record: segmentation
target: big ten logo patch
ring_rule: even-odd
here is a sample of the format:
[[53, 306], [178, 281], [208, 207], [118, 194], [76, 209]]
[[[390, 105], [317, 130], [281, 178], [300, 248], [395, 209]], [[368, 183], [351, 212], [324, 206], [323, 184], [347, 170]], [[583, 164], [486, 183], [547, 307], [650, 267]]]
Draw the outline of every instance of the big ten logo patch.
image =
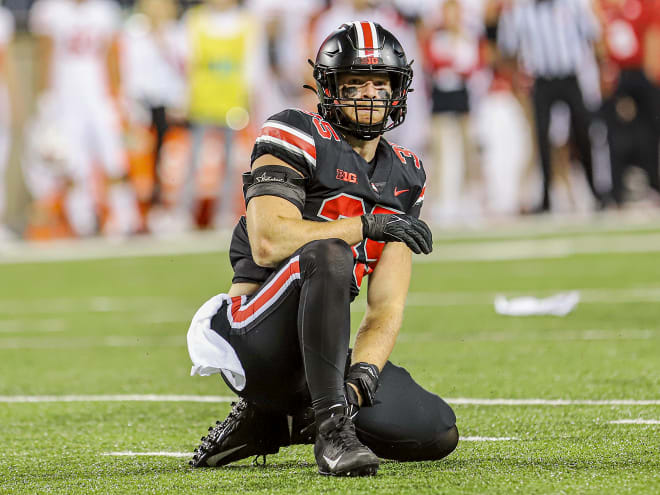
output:
[[346, 171], [339, 169], [337, 169], [336, 179], [351, 183], [357, 183], [357, 177], [355, 173], [346, 172]]

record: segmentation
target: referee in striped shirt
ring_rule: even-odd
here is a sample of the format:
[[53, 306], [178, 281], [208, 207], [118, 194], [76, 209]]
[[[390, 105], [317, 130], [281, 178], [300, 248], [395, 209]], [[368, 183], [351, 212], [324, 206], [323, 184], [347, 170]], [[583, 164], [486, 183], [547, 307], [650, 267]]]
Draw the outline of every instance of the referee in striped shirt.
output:
[[599, 29], [593, 14], [582, 0], [520, 0], [501, 15], [498, 31], [498, 45], [505, 56], [517, 57], [525, 69], [534, 79], [532, 97], [535, 115], [536, 131], [543, 175], [543, 203], [536, 211], [550, 211], [549, 195], [551, 180], [551, 153], [549, 135], [551, 108], [557, 102], [563, 101], [570, 107], [572, 132], [589, 185], [600, 207], [604, 201], [594, 185], [591, 144], [589, 134], [590, 115], [585, 106], [577, 75], [585, 56], [599, 36]]

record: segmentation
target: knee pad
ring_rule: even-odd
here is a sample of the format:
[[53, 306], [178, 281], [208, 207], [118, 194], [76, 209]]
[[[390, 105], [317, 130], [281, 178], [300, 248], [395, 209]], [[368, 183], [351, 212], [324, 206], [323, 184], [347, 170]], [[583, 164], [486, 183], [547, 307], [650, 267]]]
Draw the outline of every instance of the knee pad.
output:
[[422, 443], [416, 440], [406, 439], [398, 440], [394, 440], [390, 438], [385, 439], [357, 428], [357, 437], [377, 455], [382, 458], [394, 460], [401, 462], [428, 461], [440, 460], [452, 453], [455, 449], [459, 440], [459, 435], [457, 427], [455, 425], [447, 430], [439, 432], [427, 439]]
[[352, 276], [353, 264], [353, 256], [351, 248], [347, 243], [340, 239], [333, 238], [314, 241], [309, 243], [303, 247], [301, 254], [301, 262], [303, 269], [307, 275], [320, 273], [332, 279], [348, 279]]
[[429, 460], [438, 460], [444, 458], [455, 450], [458, 444], [459, 438], [459, 433], [455, 424], [448, 430], [438, 436], [432, 446], [428, 449], [427, 453], [429, 456]]

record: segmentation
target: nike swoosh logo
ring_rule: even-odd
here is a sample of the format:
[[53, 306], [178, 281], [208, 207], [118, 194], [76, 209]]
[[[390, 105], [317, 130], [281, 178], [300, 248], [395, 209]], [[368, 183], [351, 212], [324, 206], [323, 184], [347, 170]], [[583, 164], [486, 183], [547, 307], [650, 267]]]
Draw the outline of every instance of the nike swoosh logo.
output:
[[233, 453], [241, 449], [247, 445], [247, 443], [225, 451], [224, 451], [213, 456], [208, 459], [207, 462], [210, 466], [215, 466], [218, 462], [227, 457]]
[[396, 197], [403, 193], [410, 191], [408, 190], [410, 189], [398, 190], [396, 186], [394, 190], [394, 196]]
[[339, 456], [337, 459], [333, 460], [329, 459], [328, 457], [324, 455], [323, 457], [325, 461], [326, 461], [330, 468], [330, 469], [334, 469], [341, 458], [343, 456]]

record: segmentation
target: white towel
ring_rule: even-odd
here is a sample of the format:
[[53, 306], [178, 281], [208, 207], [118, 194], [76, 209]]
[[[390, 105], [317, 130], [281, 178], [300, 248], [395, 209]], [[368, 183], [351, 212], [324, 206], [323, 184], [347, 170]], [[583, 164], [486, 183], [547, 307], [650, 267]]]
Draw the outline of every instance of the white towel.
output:
[[227, 294], [220, 294], [207, 301], [197, 312], [193, 318], [187, 335], [188, 351], [193, 364], [191, 371], [191, 376], [197, 374], [201, 376], [208, 376], [215, 373], [222, 373], [236, 390], [242, 390], [245, 386], [245, 372], [236, 353], [229, 343], [210, 328], [211, 319], [217, 312], [225, 301], [231, 301]]
[[576, 306], [580, 299], [580, 295], [578, 291], [571, 291], [557, 294], [546, 298], [539, 298], [528, 296], [509, 299], [501, 295], [496, 296], [494, 303], [495, 311], [499, 314], [513, 316], [546, 315], [564, 316], [571, 312]]

